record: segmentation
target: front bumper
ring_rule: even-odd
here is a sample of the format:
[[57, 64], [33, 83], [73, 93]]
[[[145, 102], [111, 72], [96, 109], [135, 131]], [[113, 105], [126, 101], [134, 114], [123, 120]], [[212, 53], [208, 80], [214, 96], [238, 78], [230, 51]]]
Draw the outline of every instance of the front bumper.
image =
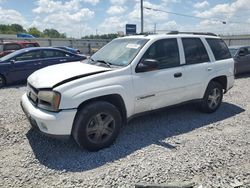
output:
[[75, 109], [67, 110], [63, 110], [59, 112], [49, 112], [45, 110], [40, 109], [34, 106], [29, 100], [26, 94], [25, 93], [22, 97], [21, 102], [21, 106], [23, 110], [30, 122], [32, 126], [33, 127], [37, 129], [41, 132], [47, 135], [55, 137], [66, 137], [71, 135], [71, 132], [73, 125], [74, 118], [76, 114], [77, 110]]

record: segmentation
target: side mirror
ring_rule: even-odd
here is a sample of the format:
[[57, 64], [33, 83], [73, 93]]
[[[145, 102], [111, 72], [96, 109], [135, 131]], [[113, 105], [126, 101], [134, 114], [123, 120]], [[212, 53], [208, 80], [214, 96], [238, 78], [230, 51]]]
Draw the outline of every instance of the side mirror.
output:
[[240, 52], [239, 50], [238, 56], [245, 56], [245, 52], [241, 50]]
[[14, 64], [15, 62], [15, 60], [13, 59], [9, 61], [12, 63], [10, 64]]
[[136, 70], [137, 74], [139, 72], [147, 72], [155, 70], [159, 69], [158, 68], [159, 61], [154, 59], [144, 59], [137, 65]]

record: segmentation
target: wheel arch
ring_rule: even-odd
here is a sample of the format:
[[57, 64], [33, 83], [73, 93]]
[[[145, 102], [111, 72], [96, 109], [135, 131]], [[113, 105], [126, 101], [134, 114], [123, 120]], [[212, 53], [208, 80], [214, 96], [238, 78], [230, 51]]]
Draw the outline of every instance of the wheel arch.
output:
[[108, 102], [114, 105], [119, 111], [121, 115], [123, 123], [126, 123], [127, 121], [127, 112], [125, 104], [123, 99], [121, 95], [117, 94], [107, 94], [109, 95], [100, 96], [89, 99], [83, 102], [77, 107], [77, 111], [87, 105], [93, 102], [99, 101], [103, 101]]
[[214, 77], [213, 80], [212, 78], [208, 84], [213, 81], [213, 82], [217, 82], [217, 83], [221, 84], [221, 85], [225, 93], [227, 89], [227, 76], [225, 75], [220, 76]]

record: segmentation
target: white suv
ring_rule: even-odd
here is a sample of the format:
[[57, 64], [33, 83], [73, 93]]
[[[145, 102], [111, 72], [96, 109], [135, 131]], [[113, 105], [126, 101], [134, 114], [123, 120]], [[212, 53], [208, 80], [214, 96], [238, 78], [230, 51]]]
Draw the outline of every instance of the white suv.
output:
[[88, 59], [81, 62], [68, 63], [48, 67], [37, 71], [28, 78], [28, 92], [22, 96], [21, 104], [24, 111], [33, 126], [43, 133], [55, 136], [73, 136], [75, 140], [80, 146], [93, 151], [106, 147], [113, 143], [116, 138], [123, 123], [135, 116], [142, 113], [185, 102], [196, 100], [200, 102], [201, 111], [210, 113], [216, 111], [221, 103], [223, 94], [233, 86], [234, 80], [234, 62], [225, 43], [218, 37], [208, 33], [198, 33], [186, 34], [178, 32], [161, 35], [151, 35], [123, 37], [113, 40]]

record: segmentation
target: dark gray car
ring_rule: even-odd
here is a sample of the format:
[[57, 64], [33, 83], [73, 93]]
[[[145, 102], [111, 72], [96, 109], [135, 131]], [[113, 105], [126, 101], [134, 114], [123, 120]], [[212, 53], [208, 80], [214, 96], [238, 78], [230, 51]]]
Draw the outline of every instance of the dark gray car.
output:
[[235, 74], [238, 74], [243, 73], [250, 72], [250, 46], [230, 46], [229, 49], [231, 54], [235, 61]]

